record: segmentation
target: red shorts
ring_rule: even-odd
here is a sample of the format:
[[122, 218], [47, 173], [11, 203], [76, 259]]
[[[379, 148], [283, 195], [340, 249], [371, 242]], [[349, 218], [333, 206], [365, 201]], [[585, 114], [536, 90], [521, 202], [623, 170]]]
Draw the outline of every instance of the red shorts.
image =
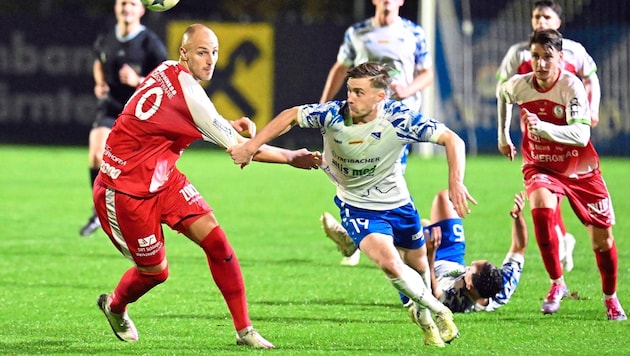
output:
[[96, 211], [103, 229], [107, 234], [112, 242], [121, 253], [132, 260], [139, 266], [154, 266], [160, 264], [165, 258], [164, 238], [162, 224], [166, 224], [173, 229], [180, 232], [198, 218], [213, 211], [201, 195], [182, 173], [176, 170], [170, 177], [165, 189], [150, 197], [142, 198], [131, 196], [116, 191], [103, 185], [98, 177], [95, 182], [93, 195]]
[[580, 221], [585, 225], [591, 225], [602, 228], [607, 228], [615, 224], [615, 216], [610, 195], [599, 169], [587, 174], [581, 176], [577, 178], [573, 178], [552, 174], [532, 166], [527, 166], [523, 168], [526, 189], [528, 195], [533, 191], [539, 188], [546, 188], [555, 194], [560, 197], [566, 196], [573, 210]]

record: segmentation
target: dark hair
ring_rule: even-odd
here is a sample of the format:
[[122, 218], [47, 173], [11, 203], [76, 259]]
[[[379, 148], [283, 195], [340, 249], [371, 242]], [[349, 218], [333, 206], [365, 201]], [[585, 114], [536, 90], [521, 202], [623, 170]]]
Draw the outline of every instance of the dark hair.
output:
[[529, 43], [530, 48], [532, 44], [538, 44], [542, 46], [546, 49], [554, 48], [558, 51], [562, 51], [562, 36], [557, 30], [551, 29], [547, 29], [543, 30], [534, 31], [530, 36]]
[[365, 62], [350, 69], [347, 73], [347, 77], [356, 79], [361, 78], [370, 78], [371, 86], [374, 88], [382, 89], [388, 92], [392, 79], [390, 75], [388, 66], [379, 63], [373, 62]]
[[541, 1], [536, 1], [533, 6], [532, 11], [538, 8], [550, 8], [559, 16], [557, 17], [561, 17], [562, 13], [562, 9], [560, 5], [556, 3], [552, 0], [539, 0]]
[[503, 278], [500, 271], [491, 263], [487, 262], [483, 266], [480, 271], [477, 272], [472, 275], [472, 282], [473, 286], [481, 298], [489, 298], [496, 295], [498, 293], [503, 289]]

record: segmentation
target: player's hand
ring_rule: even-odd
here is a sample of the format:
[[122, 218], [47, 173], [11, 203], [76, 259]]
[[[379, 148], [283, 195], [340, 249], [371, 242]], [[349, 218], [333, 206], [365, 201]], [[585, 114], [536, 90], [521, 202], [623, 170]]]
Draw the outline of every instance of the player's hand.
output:
[[507, 157], [508, 158], [512, 161], [514, 160], [516, 153], [516, 149], [514, 145], [510, 143], [511, 144], [499, 144], [498, 146], [498, 150], [500, 151], [502, 155]]
[[593, 113], [591, 117], [591, 128], [593, 128], [597, 126], [599, 122], [599, 115]]
[[513, 208], [509, 212], [511, 217], [515, 219], [517, 219], [522, 213], [524, 205], [525, 199], [525, 194], [522, 190], [517, 194], [515, 194], [514, 199], [514, 204]]
[[253, 138], [256, 134], [256, 125], [250, 118], [246, 117], [242, 117], [233, 121], [229, 121], [231, 125], [237, 132], [246, 137]]
[[109, 87], [107, 83], [104, 82], [99, 84], [100, 83], [95, 84], [94, 91], [94, 93], [97, 99], [105, 99], [107, 96], [109, 92]]
[[240, 165], [242, 169], [252, 161], [253, 157], [257, 150], [252, 150], [249, 146], [251, 145], [247, 144], [251, 141], [247, 140], [249, 141], [243, 143], [234, 145], [228, 148], [227, 152], [232, 158], [235, 164]]
[[321, 153], [317, 151], [313, 152], [306, 150], [308, 149], [303, 148], [303, 149], [291, 151], [290, 158], [289, 156], [288, 164], [294, 167], [308, 170], [313, 169], [318, 169], [322, 161], [321, 157]]
[[477, 201], [471, 196], [466, 187], [463, 183], [458, 183], [454, 184], [449, 184], [449, 198], [454, 208], [457, 213], [461, 218], [465, 218], [471, 211], [468, 202], [470, 202], [475, 205], [477, 205]]
[[119, 78], [122, 83], [135, 88], [140, 84], [140, 76], [132, 67], [125, 63], [119, 71]]
[[522, 109], [521, 112], [521, 120], [527, 125], [529, 132], [534, 133], [532, 134], [537, 134], [538, 130], [539, 130], [540, 122], [541, 121], [537, 115], [528, 111], [527, 109]]
[[391, 99], [397, 100], [401, 100], [411, 95], [407, 92], [409, 91], [407, 86], [399, 83], [392, 83], [390, 86], [392, 92], [391, 97]]
[[427, 248], [427, 253], [428, 257], [435, 259], [435, 254], [441, 243], [442, 235], [440, 226], [435, 226], [430, 229], [423, 229], [425, 239]]

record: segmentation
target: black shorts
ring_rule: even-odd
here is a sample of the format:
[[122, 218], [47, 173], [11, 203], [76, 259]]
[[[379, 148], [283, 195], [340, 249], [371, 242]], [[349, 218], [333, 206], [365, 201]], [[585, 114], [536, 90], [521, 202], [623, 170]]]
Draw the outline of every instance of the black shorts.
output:
[[92, 124], [92, 128], [105, 127], [109, 128], [110, 130], [113, 126], [114, 122], [116, 118], [111, 116], [105, 115], [104, 113], [98, 112], [96, 116], [96, 118]]
[[92, 128], [103, 127], [107, 127], [111, 129], [118, 114], [124, 107], [111, 99], [107, 98], [108, 99], [99, 100], [96, 112], [96, 117], [92, 125]]

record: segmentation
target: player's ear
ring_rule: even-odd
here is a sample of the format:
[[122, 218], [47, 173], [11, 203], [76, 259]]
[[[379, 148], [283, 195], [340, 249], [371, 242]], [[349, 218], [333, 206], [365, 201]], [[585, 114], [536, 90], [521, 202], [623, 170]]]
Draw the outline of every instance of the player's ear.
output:
[[188, 59], [187, 56], [187, 52], [185, 48], [183, 47], [181, 47], [179, 48], [180, 58], [185, 61]]

